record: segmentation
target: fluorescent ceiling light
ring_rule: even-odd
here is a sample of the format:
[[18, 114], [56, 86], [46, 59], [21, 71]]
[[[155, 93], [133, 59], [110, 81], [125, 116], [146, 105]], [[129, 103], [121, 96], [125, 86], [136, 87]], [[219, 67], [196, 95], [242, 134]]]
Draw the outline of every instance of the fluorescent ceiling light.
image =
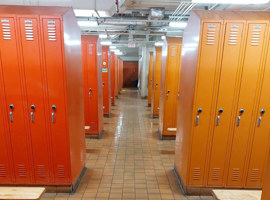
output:
[[173, 21], [169, 23], [170, 28], [171, 27], [180, 28], [184, 28], [188, 25], [187, 24], [186, 22], [180, 22], [174, 21], [176, 22]]
[[97, 13], [95, 12], [97, 11], [92, 10], [78, 9], [74, 9], [74, 12], [77, 17], [98, 17]]
[[123, 55], [123, 52], [115, 52], [115, 55]]
[[121, 51], [118, 49], [112, 49], [109, 51], [116, 52], [114, 53], [119, 52]]
[[112, 42], [108, 40], [104, 41], [101, 41], [101, 45], [106, 46], [108, 46], [112, 44]]
[[116, 46], [110, 46], [110, 49], [116, 49]]
[[91, 27], [98, 26], [97, 21], [77, 21], [78, 25], [81, 27]]
[[155, 46], [163, 46], [164, 43], [162, 42], [157, 42], [156, 41]]
[[100, 33], [99, 38], [103, 39], [107, 38], [107, 34], [101, 34]]
[[193, 3], [205, 3], [222, 4], [264, 4], [269, 2], [269, 0], [192, 0]]
[[166, 39], [166, 36], [161, 36], [161, 39], [164, 40]]

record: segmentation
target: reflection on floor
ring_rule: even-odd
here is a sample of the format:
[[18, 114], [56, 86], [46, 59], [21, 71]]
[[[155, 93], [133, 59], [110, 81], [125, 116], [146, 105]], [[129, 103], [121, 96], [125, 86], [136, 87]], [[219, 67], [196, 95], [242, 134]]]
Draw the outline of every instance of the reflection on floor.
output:
[[75, 194], [45, 194], [44, 199], [55, 199], [60, 200], [73, 199], [102, 200], [113, 199], [117, 200], [140, 199], [158, 200], [160, 199], [169, 200], [173, 199], [182, 200], [190, 199], [197, 200], [203, 199], [208, 200], [212, 200], [212, 197], [187, 197], [183, 196], [172, 171], [174, 163], [174, 141], [159, 141], [157, 133], [158, 123], [158, 119], [150, 119], [150, 109], [147, 105], [147, 100], [142, 100], [136, 90], [129, 89], [122, 92], [113, 109], [111, 118], [105, 118], [104, 136], [99, 140], [94, 140], [86, 139], [87, 151], [87, 159], [86, 164], [87, 170], [78, 189]]

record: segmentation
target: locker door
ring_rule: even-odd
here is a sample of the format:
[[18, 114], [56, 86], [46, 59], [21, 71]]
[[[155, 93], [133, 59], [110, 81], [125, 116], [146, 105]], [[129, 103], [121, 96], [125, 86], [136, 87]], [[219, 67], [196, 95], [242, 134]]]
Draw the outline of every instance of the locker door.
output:
[[30, 126], [31, 140], [32, 144], [33, 156], [35, 175], [35, 183], [48, 183], [49, 181], [50, 156], [48, 144], [48, 134], [46, 124], [45, 112], [44, 97], [43, 74], [41, 62], [40, 49], [40, 37], [38, 32], [39, 28], [38, 20], [35, 18], [20, 18], [20, 28], [22, 48], [23, 64], [25, 79], [27, 98], [27, 108], [26, 108], [28, 117], [26, 118]]
[[89, 120], [88, 124], [89, 124], [92, 133], [98, 133], [98, 85], [98, 74], [97, 69], [98, 71], [97, 64], [97, 48], [95, 43], [87, 43], [87, 51], [86, 49], [87, 57], [87, 68], [88, 80], [87, 80], [89, 88], [88, 89], [88, 99], [89, 111], [88, 109]]
[[152, 90], [153, 78], [152, 80], [153, 76], [152, 77], [153, 69], [153, 52], [150, 52], [149, 68], [149, 72], [148, 83], [148, 106], [152, 105], [151, 104], [152, 94]]
[[215, 113], [216, 118], [214, 126], [211, 152], [209, 174], [208, 181], [208, 185], [215, 186], [222, 186], [224, 182], [224, 173], [228, 147], [228, 143], [232, 130], [233, 120], [232, 115], [235, 108], [237, 99], [236, 98], [239, 91], [239, 87], [238, 83], [240, 78], [241, 73], [241, 61], [242, 43], [244, 38], [243, 33], [244, 35], [243, 29], [244, 23], [226, 23], [226, 28], [224, 45], [223, 50], [223, 56], [221, 68], [219, 88], [218, 96], [217, 105]]
[[114, 105], [115, 101], [115, 97], [114, 93], [115, 85], [114, 86], [115, 80], [115, 56], [113, 52], [111, 52], [111, 63], [110, 61], [111, 65], [111, 69], [110, 67], [111, 71], [110, 69], [111, 75], [111, 104]]
[[213, 93], [215, 84], [215, 80], [217, 72], [219, 68], [218, 63], [218, 56], [220, 41], [221, 23], [204, 23], [203, 25], [201, 46], [200, 53], [200, 58], [199, 65], [197, 70], [196, 95], [195, 99], [193, 119], [194, 119], [192, 147], [191, 157], [190, 162], [190, 168], [189, 185], [202, 185], [204, 180], [205, 164], [205, 160], [207, 152], [207, 143], [208, 139], [210, 118], [211, 114], [212, 104], [214, 104], [215, 99], [213, 99], [214, 94]]
[[110, 69], [109, 62], [110, 64], [109, 53], [109, 49], [110, 48], [102, 46], [102, 72], [103, 90], [103, 98], [104, 114], [109, 115], [110, 113], [111, 96], [110, 89]]
[[162, 58], [162, 48], [156, 48], [155, 65], [153, 69], [154, 69], [153, 74], [154, 74], [153, 93], [152, 101], [153, 111], [152, 115], [158, 116], [159, 114], [159, 109], [160, 91], [160, 86], [161, 76]]
[[32, 172], [31, 163], [30, 143], [28, 140], [29, 136], [28, 134], [29, 132], [26, 126], [24, 108], [23, 87], [21, 83], [23, 75], [19, 63], [17, 43], [16, 39], [17, 35], [15, 31], [15, 20], [12, 18], [0, 18], [1, 21], [0, 42], [2, 66], [3, 77], [6, 95], [6, 102], [5, 109], [7, 110], [9, 122], [9, 130], [12, 146], [12, 150], [14, 162], [15, 174], [15, 183], [20, 184], [26, 184], [31, 183]]
[[250, 132], [253, 128], [254, 124], [252, 120], [252, 116], [258, 88], [259, 71], [260, 71], [263, 53], [263, 48], [265, 41], [265, 34], [266, 24], [248, 24], [248, 31], [247, 42], [245, 52], [245, 56], [243, 66], [242, 79], [241, 84], [238, 104], [236, 112], [234, 116], [235, 118], [235, 127], [232, 146], [231, 153], [228, 175], [227, 184], [229, 186], [241, 186], [243, 182], [243, 172], [245, 165], [245, 161], [247, 157], [248, 143]]
[[[0, 169], [0, 183], [3, 184], [9, 184], [13, 183], [14, 176], [13, 171], [11, 167], [13, 167], [12, 162], [12, 158], [10, 154], [11, 148], [10, 150], [11, 144], [9, 138], [9, 134], [8, 127], [5, 116], [7, 116], [6, 109], [4, 108], [5, 100], [4, 90], [3, 85], [2, 72], [1, 63], [0, 64], [0, 114], [1, 112], [0, 119]], [[1, 57], [0, 56], [0, 61], [1, 61]]]
[[265, 67], [264, 75], [261, 94], [259, 105], [257, 110], [255, 114], [257, 117], [256, 125], [254, 133], [252, 146], [251, 149], [251, 154], [249, 164], [248, 175], [246, 183], [246, 187], [255, 187], [262, 188], [262, 176], [263, 176], [267, 160], [269, 148], [269, 143], [270, 125], [269, 120], [270, 122], [270, 95], [269, 91], [270, 85], [270, 52], [268, 49], [267, 61]]
[[45, 61], [45, 67], [47, 84], [48, 100], [48, 109], [50, 119], [49, 122], [51, 134], [52, 148], [53, 171], [54, 175], [54, 183], [60, 183], [62, 184], [69, 183], [70, 173], [69, 163], [68, 144], [67, 121], [66, 116], [66, 92], [65, 81], [64, 76], [65, 72], [63, 64], [62, 38], [61, 33], [61, 24], [59, 19], [42, 19], [43, 27], [43, 35], [45, 50], [44, 49]]
[[176, 128], [177, 114], [177, 100], [178, 88], [178, 84], [180, 81], [181, 53], [181, 46], [179, 45], [169, 45], [168, 48], [167, 62], [166, 66], [165, 85], [164, 96], [165, 100], [164, 109], [164, 120], [163, 133], [166, 134], [171, 135], [175, 134], [175, 130], [174, 132], [167, 130], [170, 128]]

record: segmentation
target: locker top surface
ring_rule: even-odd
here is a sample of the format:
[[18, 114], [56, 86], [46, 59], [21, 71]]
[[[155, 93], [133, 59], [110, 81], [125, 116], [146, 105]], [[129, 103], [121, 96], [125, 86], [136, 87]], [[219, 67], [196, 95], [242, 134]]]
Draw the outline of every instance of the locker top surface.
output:
[[66, 7], [61, 7], [43, 6], [21, 6], [5, 5], [1, 5], [0, 8], [0, 15], [38, 15], [43, 16], [41, 15], [50, 16], [61, 16], [65, 15], [68, 11], [72, 10], [72, 8]]

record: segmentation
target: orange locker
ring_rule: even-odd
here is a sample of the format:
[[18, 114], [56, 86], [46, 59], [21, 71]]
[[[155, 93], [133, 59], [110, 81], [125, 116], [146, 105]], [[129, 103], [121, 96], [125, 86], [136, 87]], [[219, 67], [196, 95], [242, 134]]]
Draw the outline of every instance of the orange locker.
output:
[[167, 37], [162, 48], [162, 56], [161, 79], [160, 84], [159, 117], [159, 135], [161, 139], [173, 139], [176, 134], [177, 112], [177, 104], [179, 84], [175, 84], [180, 82], [181, 58], [182, 38], [177, 38]]
[[[73, 190], [79, 177], [84, 169], [85, 155], [84, 124], [82, 94], [82, 71], [77, 65], [81, 65], [80, 42], [80, 30], [78, 26], [72, 9], [57, 7], [0, 6], [0, 21], [1, 25], [0, 36], [0, 43], [1, 61], [0, 68], [3, 83], [0, 89], [5, 92], [1, 95], [4, 100], [1, 104], [4, 110], [0, 121], [6, 124], [0, 137], [9, 138], [5, 140], [7, 147], [11, 147], [9, 162], [10, 167], [6, 167], [6, 177], [11, 177], [12, 184], [59, 185]], [[10, 170], [14, 168], [14, 176]], [[70, 36], [64, 38], [64, 34]], [[6, 184], [2, 180], [0, 184]]]
[[154, 54], [153, 73], [153, 79], [152, 96], [152, 100], [151, 105], [152, 105], [151, 109], [152, 117], [158, 117], [159, 113], [159, 107], [160, 89], [160, 82], [161, 74], [162, 56], [162, 47], [156, 47], [155, 50]]
[[268, 25], [270, 18], [269, 13], [249, 12], [194, 11], [189, 22], [184, 34], [182, 63], [180, 87], [180, 94], [176, 143], [175, 168], [187, 193], [191, 193], [191, 186], [197, 194], [202, 192], [201, 188], [209, 187], [240, 188], [262, 188], [262, 175], [265, 169], [265, 165], [269, 147], [269, 125], [264, 122], [268, 119], [267, 106], [270, 102], [269, 95], [265, 92], [269, 86], [269, 60], [270, 54], [266, 55], [269, 39]]
[[114, 95], [115, 91], [115, 55], [112, 51], [111, 54], [111, 102], [113, 106], [115, 103], [115, 93]]
[[153, 80], [153, 52], [150, 52], [149, 68], [148, 83], [148, 106], [151, 107], [152, 96]]
[[120, 57], [119, 62], [119, 91], [120, 93], [123, 87], [123, 61]]
[[104, 116], [109, 117], [110, 117], [111, 111], [111, 66], [110, 57], [111, 59], [109, 48], [108, 46], [102, 46], [102, 71], [103, 97], [103, 110]]
[[269, 191], [270, 185], [270, 155], [269, 150], [268, 148], [268, 153], [266, 165], [266, 169], [264, 174], [263, 175], [263, 180], [262, 195], [261, 200], [268, 200], [270, 197], [270, 189]]
[[103, 97], [102, 80], [101, 49], [101, 45], [98, 36], [92, 36], [82, 35], [82, 52], [83, 74], [84, 101], [84, 105], [85, 113], [84, 111], [86, 131], [84, 132], [90, 137], [100, 137], [102, 133], [103, 129]]
[[115, 86], [114, 93], [115, 97], [119, 98], [118, 97], [119, 89], [118, 90], [119, 86], [118, 88], [119, 84], [119, 57], [117, 56], [115, 56]]

